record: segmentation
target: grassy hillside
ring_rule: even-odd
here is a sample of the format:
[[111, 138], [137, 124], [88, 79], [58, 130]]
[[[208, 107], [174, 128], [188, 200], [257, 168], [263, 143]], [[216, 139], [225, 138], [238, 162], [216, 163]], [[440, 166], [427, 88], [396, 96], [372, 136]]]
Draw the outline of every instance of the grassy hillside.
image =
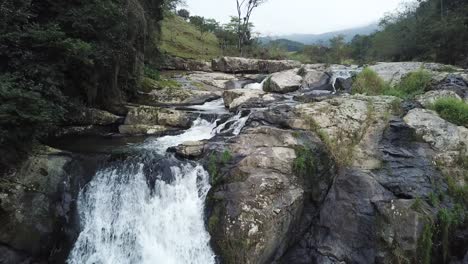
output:
[[170, 55], [184, 58], [208, 60], [221, 55], [221, 51], [216, 36], [211, 33], [205, 33], [202, 37], [199, 30], [189, 23], [185, 21], [179, 16], [171, 16], [165, 18], [162, 23], [162, 28], [161, 51]]

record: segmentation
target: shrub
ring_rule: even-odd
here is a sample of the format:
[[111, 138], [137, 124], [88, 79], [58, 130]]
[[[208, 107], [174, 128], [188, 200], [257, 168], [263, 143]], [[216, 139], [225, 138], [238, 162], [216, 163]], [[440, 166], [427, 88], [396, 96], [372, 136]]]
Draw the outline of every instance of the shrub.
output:
[[365, 68], [362, 72], [357, 75], [355, 81], [353, 85], [353, 94], [357, 94], [376, 95], [383, 94], [385, 90], [389, 88], [389, 86], [382, 78], [378, 76], [378, 74], [369, 68]]
[[440, 98], [433, 104], [431, 108], [437, 112], [440, 116], [448, 121], [453, 123], [457, 125], [468, 127], [468, 104], [459, 99], [453, 98]]
[[160, 79], [160, 75], [159, 71], [148, 66], [145, 66], [144, 69], [144, 73], [145, 77], [146, 77], [150, 78], [154, 80], [158, 80]]
[[297, 174], [302, 177], [305, 177], [313, 175], [315, 168], [315, 160], [313, 154], [311, 150], [303, 147], [299, 147], [295, 149], [296, 154], [296, 158], [293, 163], [293, 171]]
[[406, 99], [410, 99], [417, 95], [425, 92], [429, 87], [431, 83], [431, 74], [423, 69], [418, 71], [412, 72], [407, 75], [401, 79], [400, 83], [393, 88], [388, 89], [385, 93], [387, 95], [391, 95]]

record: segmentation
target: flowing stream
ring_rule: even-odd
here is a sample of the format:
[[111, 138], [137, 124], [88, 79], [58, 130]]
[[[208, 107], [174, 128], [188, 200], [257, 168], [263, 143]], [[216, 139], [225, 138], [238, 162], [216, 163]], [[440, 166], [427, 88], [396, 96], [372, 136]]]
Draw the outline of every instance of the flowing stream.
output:
[[78, 209], [80, 215], [81, 231], [67, 262], [73, 264], [205, 264], [215, 263], [215, 256], [209, 244], [210, 237], [205, 228], [204, 215], [205, 198], [210, 188], [208, 173], [198, 163], [178, 160], [172, 155], [166, 153], [167, 148], [188, 141], [208, 139], [220, 133], [238, 134], [249, 117], [240, 113], [217, 127], [217, 121], [209, 122], [200, 118], [195, 121], [190, 129], [179, 135], [149, 139], [135, 148], [137, 154], [125, 159], [112, 162], [97, 172], [94, 178], [79, 194]]

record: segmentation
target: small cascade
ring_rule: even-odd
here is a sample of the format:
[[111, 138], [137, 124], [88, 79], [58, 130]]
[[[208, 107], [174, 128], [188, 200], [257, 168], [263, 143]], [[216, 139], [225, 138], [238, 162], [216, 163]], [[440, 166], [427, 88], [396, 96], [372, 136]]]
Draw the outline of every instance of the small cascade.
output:
[[263, 90], [263, 86], [266, 81], [267, 81], [268, 77], [266, 78], [261, 82], [259, 83], [252, 83], [245, 86], [244, 89], [261, 90]]
[[217, 127], [219, 120], [209, 122], [200, 118], [193, 122], [192, 127], [181, 134], [150, 139], [135, 147], [138, 152], [125, 160], [113, 161], [97, 172], [93, 179], [79, 194], [78, 209], [82, 230], [68, 258], [68, 264], [148, 264], [162, 263], [167, 264], [215, 264], [215, 256], [209, 244], [210, 237], [205, 228], [204, 215], [205, 198], [210, 188], [209, 175], [199, 163], [178, 160], [166, 152], [169, 147], [176, 146], [184, 142], [209, 139], [220, 133], [240, 134], [250, 115], [240, 112]]
[[209, 114], [227, 114], [228, 112], [224, 104], [224, 100], [221, 98], [219, 99], [204, 103], [203, 105], [195, 105], [187, 107], [185, 108], [188, 110], [193, 110]]
[[337, 90], [335, 86], [336, 82], [338, 78], [346, 79], [350, 78], [354, 76], [362, 70], [363, 69], [357, 68], [347, 68], [349, 67], [342, 68], [332, 67], [330, 73], [331, 73], [330, 82], [332, 84], [333, 90], [333, 94], [336, 94]]
[[214, 132], [217, 134], [225, 134], [230, 133], [234, 135], [235, 136], [239, 135], [243, 127], [244, 127], [250, 116], [250, 113], [246, 114], [242, 111], [239, 111], [236, 115], [229, 118], [226, 122], [222, 124], [217, 127], [216, 128]]

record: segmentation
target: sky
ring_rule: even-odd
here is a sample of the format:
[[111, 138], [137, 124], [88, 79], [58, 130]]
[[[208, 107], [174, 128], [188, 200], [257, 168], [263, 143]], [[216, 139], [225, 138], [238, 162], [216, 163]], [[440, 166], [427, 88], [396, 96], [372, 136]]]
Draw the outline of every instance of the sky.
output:
[[[258, 7], [254, 12], [251, 19], [255, 26], [255, 31], [260, 33], [264, 36], [270, 36], [299, 33], [300, 34], [316, 34], [368, 25], [376, 22], [387, 13], [395, 10], [402, 5], [399, 4], [409, 0], [301, 0], [269, 0], [266, 3]], [[185, 0], [187, 9], [191, 12], [191, 15], [199, 15], [209, 18], [213, 18], [223, 23], [228, 22], [230, 16], [236, 15], [236, 0]]]

